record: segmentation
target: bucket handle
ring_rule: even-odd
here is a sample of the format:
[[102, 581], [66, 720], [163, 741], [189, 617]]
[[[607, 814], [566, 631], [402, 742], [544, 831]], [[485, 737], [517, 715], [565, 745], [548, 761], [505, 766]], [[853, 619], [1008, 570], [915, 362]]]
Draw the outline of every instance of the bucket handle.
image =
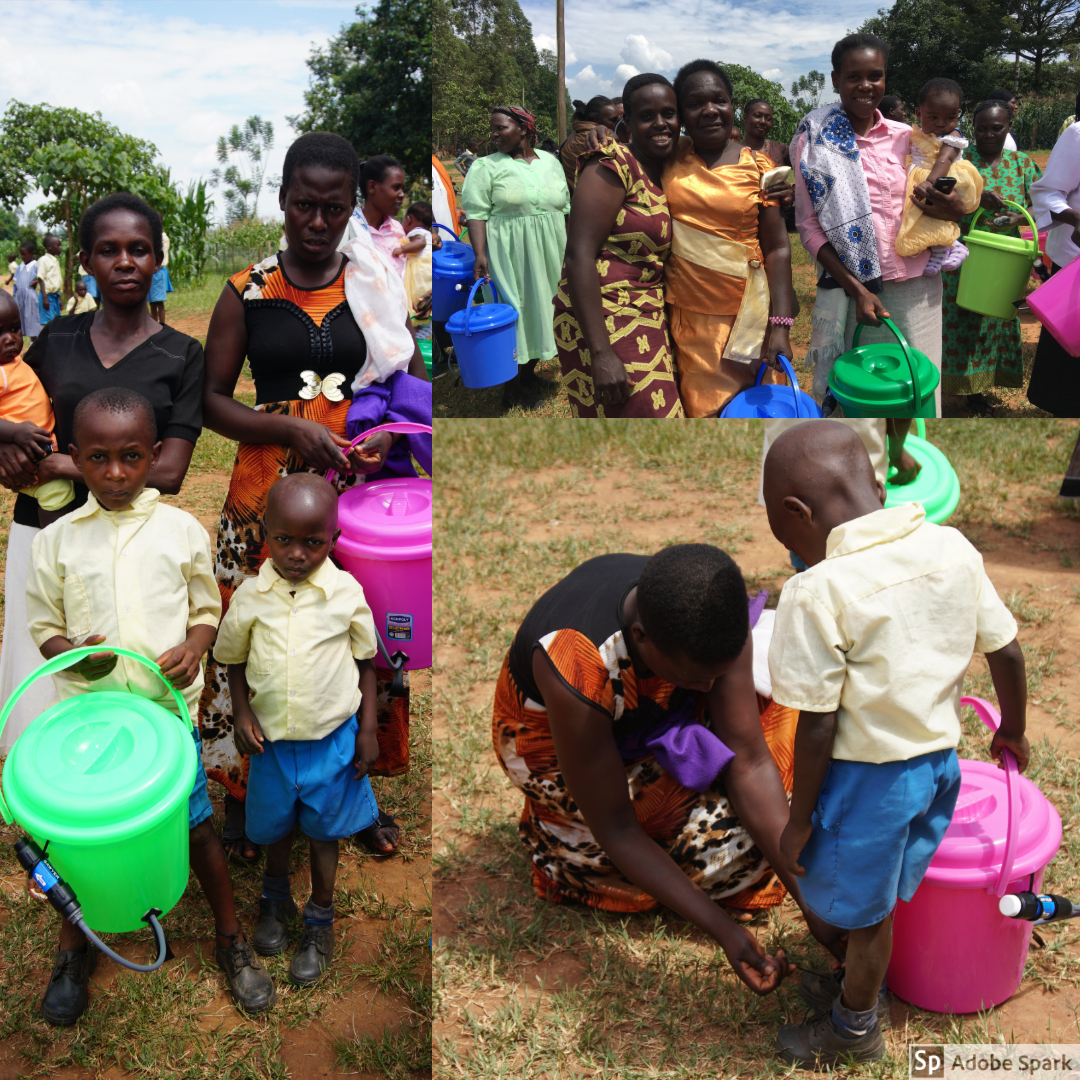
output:
[[[914, 403], [914, 411], [918, 412], [920, 408], [922, 397], [918, 379], [916, 364], [911, 354], [909, 345], [905, 338], [890, 318], [886, 316], [879, 316], [880, 323], [886, 326], [893, 333], [900, 345], [910, 370]], [[857, 327], [854, 335], [852, 347], [857, 348], [864, 324], [860, 323]]]
[[[1032, 242], [1033, 254], [1035, 258], [1039, 257], [1038, 230], [1033, 219], [1024, 206], [1012, 200], [1006, 199], [1002, 200], [1009, 205], [1016, 207], [1027, 219], [1032, 229]], [[976, 222], [981, 214], [986, 213], [983, 208], [979, 207], [974, 216], [969, 227], [968, 234], [974, 231]]]
[[471, 331], [469, 327], [469, 319], [474, 297], [478, 288], [486, 283], [491, 285], [492, 290], [495, 296], [495, 302], [499, 303], [499, 297], [495, 283], [491, 277], [483, 277], [476, 280], [471, 289], [468, 298], [465, 309], [464, 324], [464, 332], [467, 336], [471, 336]]
[[[183, 698], [177, 689], [166, 680], [156, 664], [143, 655], [127, 649], [111, 647], [103, 644], [77, 648], [63, 652], [47, 662], [24, 679], [8, 700], [0, 714], [0, 731], [2, 731], [13, 708], [24, 692], [39, 678], [56, 673], [72, 666], [88, 656], [103, 652], [109, 652], [138, 662], [153, 672], [171, 692], [179, 712], [178, 719], [186, 729], [190, 727], [190, 714]], [[9, 825], [14, 820], [6, 803], [0, 793], [0, 815]], [[189, 717], [189, 724], [183, 725], [184, 716]]]
[[[795, 411], [795, 417], [802, 417], [800, 410], [800, 400], [801, 396], [796, 375], [788, 358], [778, 353], [778, 358], [785, 374], [790, 383], [794, 397]], [[761, 385], [767, 366], [763, 361], [760, 367], [755, 382], [755, 387]]]
[[[1004, 896], [1013, 874], [1013, 866], [1018, 845], [1021, 810], [1019, 775], [1015, 758], [1011, 751], [1003, 748], [1002, 753], [1002, 763], [1004, 768], [1008, 801], [1008, 821], [1006, 841], [1001, 870], [997, 884], [990, 892], [999, 897]], [[1000, 715], [992, 705], [983, 699], [965, 696], [961, 698], [961, 705], [971, 706], [987, 727], [996, 732], [1000, 725]]]
[[451, 228], [444, 225], [438, 222], [433, 222], [431, 227], [442, 229], [450, 234], [456, 241], [460, 241], [460, 236], [454, 232]]
[[[405, 434], [433, 434], [433, 430], [430, 426], [409, 422], [399, 422], [380, 425], [362, 432], [351, 441], [348, 447], [343, 448], [342, 452], [346, 457], [350, 451], [376, 433], [387, 431], [394, 431]], [[337, 471], [331, 468], [327, 472], [325, 478], [332, 484], [338, 475]]]

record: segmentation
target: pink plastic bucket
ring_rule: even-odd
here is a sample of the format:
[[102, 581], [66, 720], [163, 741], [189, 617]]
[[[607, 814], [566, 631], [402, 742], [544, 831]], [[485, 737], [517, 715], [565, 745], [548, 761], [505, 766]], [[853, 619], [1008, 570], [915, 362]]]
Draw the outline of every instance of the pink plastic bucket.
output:
[[[1039, 237], [1039, 248], [1040, 254], [1044, 259], [1046, 255], [1045, 247], [1048, 231], [1040, 231], [1038, 235]], [[1020, 230], [1021, 239], [1030, 240], [1033, 234], [1031, 229], [1023, 226]]]
[[[898, 997], [918, 1007], [936, 1012], [969, 1013], [1005, 1002], [1020, 986], [1033, 924], [1000, 915], [997, 899], [1008, 892], [1041, 891], [1043, 872], [1060, 846], [1062, 828], [1059, 814], [1033, 783], [1020, 775], [1011, 752], [1004, 751], [1004, 772], [994, 764], [961, 759], [962, 787], [950, 827], [911, 903], [898, 902], [894, 918], [894, 944], [886, 984]], [[991, 730], [997, 729], [1001, 719], [989, 702], [964, 697], [961, 704], [971, 705]]]
[[[408, 658], [403, 667], [408, 670], [427, 668], [432, 666], [432, 481], [418, 478], [398, 478], [355, 485], [340, 496], [338, 506], [340, 537], [334, 550], [338, 562], [361, 583], [387, 654], [404, 653]], [[432, 429], [424, 424], [386, 424], [364, 432], [353, 441], [354, 446], [379, 431], [399, 431], [405, 433], [430, 433]]]
[[1080, 357], [1080, 257], [1055, 274], [1027, 297], [1027, 304], [1039, 320], [1068, 353], [1075, 357]]

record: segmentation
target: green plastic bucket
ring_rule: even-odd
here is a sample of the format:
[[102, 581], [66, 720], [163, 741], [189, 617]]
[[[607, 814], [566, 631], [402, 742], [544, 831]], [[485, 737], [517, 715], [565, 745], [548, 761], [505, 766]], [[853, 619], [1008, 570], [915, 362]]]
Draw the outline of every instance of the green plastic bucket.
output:
[[905, 442], [905, 448], [922, 467], [920, 473], [911, 484], [896, 486], [891, 482], [897, 471], [890, 467], [886, 485], [886, 508], [917, 502], [922, 504], [928, 520], [939, 525], [948, 520], [958, 504], [960, 496], [960, 485], [955, 471], [946, 457], [937, 447], [925, 440], [925, 423], [920, 418], [918, 422], [918, 435], [909, 435]]
[[429, 377], [431, 376], [433, 366], [432, 355], [432, 339], [418, 339], [417, 343], [424, 361]]
[[956, 301], [959, 306], [983, 315], [1009, 321], [1018, 317], [1015, 302], [1022, 298], [1039, 252], [1035, 223], [1025, 208], [1016, 202], [1004, 200], [1024, 214], [1032, 228], [1032, 238], [1026, 239], [975, 230], [975, 225], [983, 210], [977, 210], [968, 234], [963, 239], [970, 253], [961, 267]]
[[849, 418], [932, 417], [936, 416], [935, 391], [940, 379], [939, 373], [926, 355], [910, 346], [890, 318], [882, 317], [880, 321], [895, 335], [896, 342], [876, 343], [860, 346], [859, 342], [864, 327], [861, 323], [855, 331], [852, 348], [837, 359], [828, 380], [829, 389], [843, 409], [844, 416]]
[[[189, 723], [154, 702], [130, 693], [102, 690], [74, 696], [51, 706], [35, 719], [15, 743], [4, 764], [0, 811], [6, 822], [16, 821], [46, 851], [51, 864], [76, 892], [87, 924], [97, 932], [126, 932], [146, 928], [142, 918], [152, 907], [168, 913], [187, 887], [189, 870], [188, 799], [196, 776], [197, 754]], [[98, 645], [66, 652], [46, 663], [20, 685], [0, 713], [0, 730], [19, 697], [35, 679], [56, 673], [92, 654], [107, 650], [140, 663], [161, 676], [156, 664], [137, 653]], [[190, 715], [181, 696], [165, 679], [183, 717]]]

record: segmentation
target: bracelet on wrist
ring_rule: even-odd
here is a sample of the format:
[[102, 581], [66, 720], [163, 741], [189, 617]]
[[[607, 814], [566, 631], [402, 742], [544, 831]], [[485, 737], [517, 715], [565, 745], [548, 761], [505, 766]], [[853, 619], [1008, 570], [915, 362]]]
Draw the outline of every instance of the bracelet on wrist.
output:
[[795, 318], [778, 316], [770, 316], [768, 320], [769, 325], [776, 326], [793, 327]]

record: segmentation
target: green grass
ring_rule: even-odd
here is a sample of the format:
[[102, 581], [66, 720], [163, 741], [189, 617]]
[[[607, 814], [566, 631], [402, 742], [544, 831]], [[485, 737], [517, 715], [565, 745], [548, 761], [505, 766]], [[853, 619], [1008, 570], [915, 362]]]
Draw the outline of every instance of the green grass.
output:
[[[666, 911], [627, 916], [543, 903], [532, 894], [529, 862], [516, 832], [523, 798], [497, 767], [490, 743], [493, 682], [521, 618], [538, 595], [585, 558], [610, 551], [649, 551], [667, 543], [707, 539], [739, 554], [761, 537], [760, 517], [750, 524], [762, 448], [758, 423], [671, 425], [624, 422], [498, 422], [480, 419], [438, 424], [440, 467], [436, 482], [436, 629], [434, 787], [443, 808], [435, 822], [435, 890], [442, 916], [435, 948], [436, 1077], [481, 1080], [504, 1078], [641, 1080], [791, 1076], [770, 1052], [776, 1026], [804, 1016], [794, 980], [760, 1000], [734, 978], [722, 953], [698, 930]], [[1080, 425], [1077, 421], [1001, 421], [989, 424], [942, 420], [928, 423], [929, 438], [946, 452], [960, 475], [963, 497], [952, 523], [987, 551], [1012, 536], [1036, 553], [1048, 550], [1047, 525], [1073, 526], [1072, 505], [1055, 497]], [[1080, 594], [1031, 584], [1003, 593], [1021, 628], [1031, 699], [1058, 719], [1063, 738], [1080, 723], [1075, 707], [1054, 698], [1055, 673], [1077, 663], [1053, 644], [1063, 617], [1074, 617]], [[1079, 762], [1055, 740], [1035, 740], [1029, 775], [1059, 808], [1066, 828], [1064, 845], [1048, 871], [1046, 887], [1070, 896], [1080, 894]], [[896, 1007], [908, 1021], [889, 1036], [885, 1061], [845, 1072], [852, 1077], [905, 1078], [907, 1042], [986, 1042], [1014, 1037], [995, 1012], [971, 1017], [947, 1017]], [[1046, 947], [1029, 952], [1025, 980], [1072, 995], [1080, 985], [1080, 935], [1067, 923], [1044, 927]], [[823, 967], [825, 958], [790, 902], [754, 923], [754, 931], [770, 951], [782, 946], [799, 965]], [[964, 710], [961, 755], [985, 760], [990, 736], [970, 710]], [[773, 564], [763, 565], [755, 547], [757, 575], [747, 575], [748, 587], [775, 590], [791, 572], [779, 547]], [[995, 700], [985, 663], [980, 657], [973, 664], [964, 691]], [[1080, 532], [1064, 530], [1071, 550], [1080, 559]]]

